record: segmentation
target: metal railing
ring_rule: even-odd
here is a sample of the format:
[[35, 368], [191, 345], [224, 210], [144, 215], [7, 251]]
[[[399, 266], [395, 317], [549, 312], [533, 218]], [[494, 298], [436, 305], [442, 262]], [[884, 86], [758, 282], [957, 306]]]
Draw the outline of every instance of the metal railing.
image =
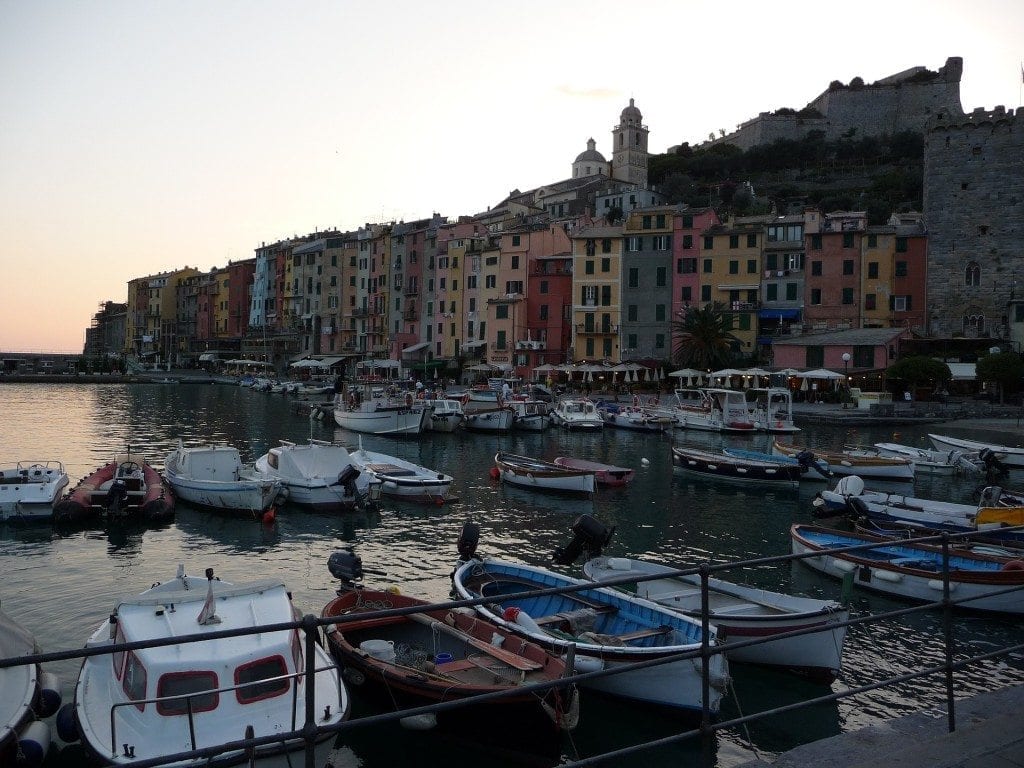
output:
[[[954, 607], [967, 607], [976, 597], [954, 597], [950, 585], [950, 548], [954, 541], [970, 538], [971, 534], [944, 533], [896, 540], [895, 544], [938, 543], [942, 546], [943, 568], [934, 576], [942, 581], [941, 599], [892, 610], [872, 613], [829, 624], [826, 630], [819, 625], [763, 637], [712, 644], [713, 635], [709, 607], [709, 580], [712, 574], [735, 569], [756, 568], [879, 548], [879, 541], [815, 551], [671, 570], [645, 576], [628, 575], [620, 578], [563, 587], [552, 587], [502, 595], [503, 601], [568, 593], [676, 577], [699, 575], [701, 596], [701, 640], [699, 649], [590, 672], [453, 701], [359, 717], [327, 726], [316, 723], [315, 685], [305, 685], [303, 724], [298, 727], [298, 701], [293, 707], [292, 730], [261, 737], [249, 737], [212, 746], [132, 762], [138, 768], [147, 768], [190, 758], [207, 758], [228, 752], [254, 750], [267, 745], [303, 741], [306, 767], [314, 768], [315, 745], [326, 736], [421, 715], [564, 686], [567, 679], [577, 682], [668, 664], [687, 659], [699, 659], [702, 682], [701, 713], [699, 725], [659, 739], [561, 763], [574, 768], [635, 755], [645, 750], [698, 738], [701, 744], [701, 766], [711, 768], [715, 759], [715, 733], [746, 726], [757, 721], [932, 676], [941, 676], [947, 709], [947, 731], [956, 730], [954, 674], [983, 662], [1024, 652], [1024, 642], [996, 648], [954, 661]], [[942, 609], [943, 662], [805, 700], [725, 720], [714, 720], [709, 704], [712, 678], [710, 659], [716, 655], [764, 643], [848, 627], [865, 626], [935, 609]], [[495, 601], [491, 596], [433, 604], [369, 611], [327, 618], [305, 615], [300, 620], [239, 629], [0, 659], [0, 669], [31, 664], [40, 664], [155, 647], [295, 629], [304, 632], [305, 670], [285, 677], [310, 679], [337, 666], [317, 668], [315, 648], [321, 630], [351, 622], [402, 616], [432, 611], [471, 607]], [[127, 702], [124, 706], [209, 695], [209, 690], [168, 697]], [[989, 591], [986, 596], [1023, 590], [1023, 585]], [[251, 681], [222, 690], [244, 688], [267, 681]]]

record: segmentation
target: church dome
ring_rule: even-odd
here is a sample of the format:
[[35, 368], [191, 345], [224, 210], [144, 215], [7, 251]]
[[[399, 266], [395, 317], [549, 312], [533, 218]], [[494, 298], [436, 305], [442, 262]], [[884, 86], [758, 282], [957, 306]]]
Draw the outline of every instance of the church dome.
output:
[[642, 115], [639, 109], [634, 104], [634, 99], [630, 98], [628, 106], [623, 109], [620, 116], [620, 120], [622, 124], [640, 124], [642, 121]]
[[582, 162], [586, 161], [603, 163], [607, 161], [605, 158], [600, 152], [596, 150], [596, 142], [592, 138], [587, 141], [587, 149], [576, 157], [575, 162]]

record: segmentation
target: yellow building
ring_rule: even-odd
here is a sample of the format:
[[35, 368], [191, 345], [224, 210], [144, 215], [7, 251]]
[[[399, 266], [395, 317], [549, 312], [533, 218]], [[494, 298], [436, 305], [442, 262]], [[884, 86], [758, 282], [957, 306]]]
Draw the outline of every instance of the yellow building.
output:
[[168, 362], [178, 348], [177, 288], [180, 281], [200, 273], [194, 268], [186, 268], [133, 279], [128, 284], [128, 305], [126, 325], [126, 355], [142, 360]]
[[572, 237], [573, 268], [572, 347], [575, 360], [606, 360], [617, 363], [621, 353], [620, 334], [623, 236], [621, 227], [602, 225], [581, 228]]
[[740, 341], [740, 352], [746, 356], [755, 353], [760, 301], [764, 228], [761, 222], [742, 225], [728, 224], [714, 226], [704, 232], [700, 267], [701, 305], [716, 304], [722, 308], [724, 316], [732, 321], [732, 332]]

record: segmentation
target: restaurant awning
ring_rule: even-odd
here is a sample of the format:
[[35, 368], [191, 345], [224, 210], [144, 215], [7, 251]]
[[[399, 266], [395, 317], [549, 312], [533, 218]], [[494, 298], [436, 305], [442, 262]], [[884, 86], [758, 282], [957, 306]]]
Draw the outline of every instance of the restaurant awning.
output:
[[429, 346], [429, 342], [423, 342], [414, 344], [401, 350], [403, 355], [408, 354], [415, 353], [421, 351]]
[[480, 347], [486, 345], [486, 340], [477, 340], [473, 341], [469, 341], [462, 345], [464, 349], [475, 349]]
[[763, 308], [759, 310], [759, 318], [764, 319], [797, 319], [800, 315], [800, 310], [797, 308], [789, 308], [769, 309]]
[[952, 381], [973, 381], [977, 379], [976, 368], [976, 363], [947, 363], [952, 375]]

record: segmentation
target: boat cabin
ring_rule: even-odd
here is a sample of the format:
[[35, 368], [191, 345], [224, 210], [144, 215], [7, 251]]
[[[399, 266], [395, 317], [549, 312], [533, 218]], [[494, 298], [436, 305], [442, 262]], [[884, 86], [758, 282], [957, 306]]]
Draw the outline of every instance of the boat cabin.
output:
[[235, 481], [239, 479], [242, 468], [242, 464], [238, 450], [230, 446], [205, 446], [181, 450], [179, 454], [179, 474], [198, 480], [223, 481]]

